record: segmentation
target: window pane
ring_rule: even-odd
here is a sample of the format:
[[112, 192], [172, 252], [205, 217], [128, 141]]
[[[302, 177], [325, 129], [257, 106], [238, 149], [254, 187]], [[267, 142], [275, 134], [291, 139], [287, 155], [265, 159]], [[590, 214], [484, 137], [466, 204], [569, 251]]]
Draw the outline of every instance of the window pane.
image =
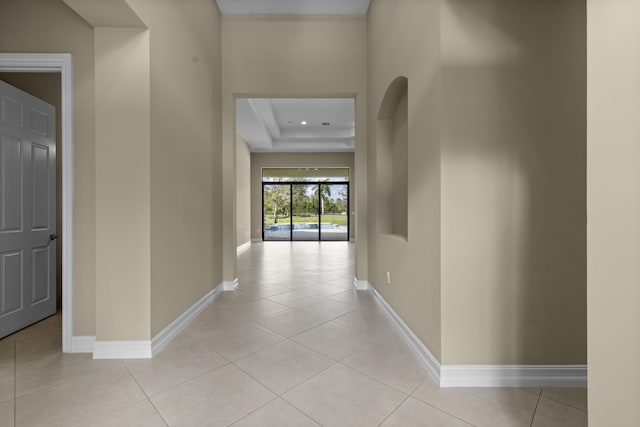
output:
[[318, 184], [292, 184], [293, 240], [319, 240], [319, 235], [318, 195]]
[[271, 184], [263, 186], [263, 230], [264, 240], [290, 240], [291, 235], [290, 220], [290, 188], [289, 184]]
[[348, 223], [349, 215], [349, 188], [347, 184], [320, 184], [320, 192], [322, 196], [320, 200], [321, 226], [321, 240], [349, 240], [349, 227]]

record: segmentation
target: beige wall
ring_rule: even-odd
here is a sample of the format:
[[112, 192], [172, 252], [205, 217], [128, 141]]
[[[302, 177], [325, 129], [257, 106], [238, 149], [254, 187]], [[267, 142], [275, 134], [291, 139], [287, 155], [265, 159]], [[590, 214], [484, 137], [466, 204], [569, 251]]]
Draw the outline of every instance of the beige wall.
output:
[[353, 206], [358, 186], [354, 178], [355, 174], [355, 153], [251, 153], [251, 239], [262, 239], [262, 168], [269, 168], [288, 167], [295, 168], [302, 167], [306, 168], [341, 167], [350, 168], [350, 198], [349, 203], [351, 208], [350, 221], [350, 238], [356, 238], [354, 223], [355, 218]]
[[[368, 142], [369, 158], [367, 175], [369, 194], [368, 212], [369, 218], [369, 280], [420, 339], [439, 360], [441, 352], [440, 343], [440, 189], [439, 93], [440, 29], [439, 1], [374, 0], [370, 6], [368, 18]], [[378, 232], [376, 207], [378, 203], [376, 178], [377, 174], [376, 132], [381, 128], [375, 125], [384, 96], [390, 84], [399, 76], [408, 77], [408, 169], [408, 239]], [[386, 285], [386, 271], [391, 274], [391, 286]]]
[[59, 73], [6, 73], [0, 72], [0, 79], [24, 91], [53, 105], [56, 110], [56, 192], [56, 232], [59, 238], [56, 240], [57, 260], [56, 272], [57, 306], [59, 310], [62, 306], [62, 212], [62, 169], [62, 162], [61, 107], [61, 77]]
[[236, 157], [236, 196], [237, 234], [236, 241], [237, 247], [251, 241], [252, 236], [251, 229], [251, 211], [252, 207], [251, 198], [251, 154], [248, 144], [239, 136], [237, 136]]
[[61, 1], [41, 0], [0, 0], [0, 52], [31, 52], [72, 53], [74, 69], [74, 172], [75, 176], [74, 199], [74, 335], [95, 335], [95, 207], [94, 112], [94, 40], [93, 29]]
[[[355, 194], [358, 279], [369, 279], [438, 359], [444, 364], [584, 364], [586, 351], [586, 230], [585, 4], [579, 0], [553, 1], [373, 0], [368, 17], [228, 16], [221, 18], [213, 1], [129, 0], [129, 4], [151, 30], [102, 30], [94, 45], [94, 30], [60, 0], [0, 0], [0, 52], [70, 52], [74, 54], [75, 150], [74, 335], [96, 335], [96, 315], [101, 321], [99, 339], [146, 339], [160, 330], [221, 281], [235, 279], [237, 242], [235, 96], [295, 97], [354, 96], [356, 100]], [[637, 85], [640, 65], [636, 53], [638, 6], [630, 0], [589, 1], [590, 24], [589, 181], [590, 418], [601, 425], [612, 409], [637, 419], [637, 406], [626, 400], [639, 380], [634, 363], [640, 344], [622, 332], [639, 320], [634, 306], [639, 245], [635, 234], [640, 208], [632, 189], [617, 192], [621, 183], [637, 182], [637, 126], [638, 99], [627, 96]], [[408, 77], [408, 240], [376, 232], [376, 116], [388, 85], [399, 75]], [[112, 86], [128, 67], [143, 82], [145, 60], [148, 67], [148, 93], [131, 103], [113, 98]], [[112, 148], [112, 113], [135, 132]], [[117, 45], [135, 53], [121, 66], [99, 62]], [[136, 244], [112, 259], [103, 252], [126, 242]], [[116, 147], [137, 149], [133, 160], [119, 159]], [[259, 211], [250, 224], [253, 236], [260, 227]], [[125, 304], [127, 285], [135, 282], [132, 300]], [[134, 270], [117, 272], [118, 259]], [[99, 64], [100, 85], [95, 86], [95, 63]], [[116, 231], [125, 240], [108, 243]], [[125, 173], [113, 182], [111, 178], [122, 167]], [[103, 251], [96, 267], [96, 244]], [[391, 286], [386, 286], [386, 272], [391, 272]], [[121, 310], [138, 311], [122, 318]], [[96, 273], [102, 282], [96, 295]], [[136, 206], [134, 218], [124, 214]], [[253, 155], [252, 174], [259, 167]], [[614, 385], [621, 394], [609, 393]], [[96, 103], [102, 112], [95, 118]]]
[[[357, 247], [356, 274], [362, 279], [366, 279], [367, 270], [366, 211], [366, 69], [366, 19], [362, 16], [224, 16], [222, 20], [223, 54], [223, 169], [223, 222], [226, 226], [223, 241], [224, 280], [232, 280], [236, 277], [235, 170], [235, 96], [266, 97], [356, 97], [356, 150], [355, 159], [356, 181], [360, 182], [355, 197]], [[252, 220], [252, 236], [257, 231]]]
[[116, 28], [95, 28], [94, 33], [96, 59], [95, 64], [95, 142], [96, 246], [96, 341], [127, 340], [150, 340], [150, 175], [149, 50], [149, 31], [144, 29]]
[[449, 0], [442, 3], [442, 114], [442, 362], [447, 364], [586, 364], [586, 76], [585, 3], [580, 0], [549, 1]]
[[[220, 56], [220, 15], [214, 2], [206, 0], [184, 2], [136, 0], [109, 3], [105, 14], [106, 3], [67, 1], [99, 28], [95, 30], [61, 1], [27, 0], [0, 0], [0, 52], [73, 52], [75, 83], [74, 146], [75, 150], [74, 335], [97, 335], [98, 340], [149, 339], [221, 281], [221, 212], [218, 201], [221, 197], [220, 93], [221, 89]], [[128, 25], [147, 26], [152, 30], [116, 28]], [[100, 83], [95, 85], [95, 69]]]
[[[443, 364], [582, 364], [586, 362], [586, 193], [585, 100], [586, 76], [585, 6], [581, 1], [545, 2], [486, 0], [471, 2], [460, 0], [415, 2], [374, 0], [369, 11], [369, 216], [370, 265], [369, 280]], [[376, 206], [376, 118], [386, 89], [397, 76], [407, 76], [409, 89], [408, 104], [408, 239], [378, 232]], [[386, 285], [386, 272], [391, 273], [391, 285]]]
[[216, 179], [220, 166], [219, 145], [220, 129], [220, 16], [215, 2], [208, 0], [192, 0], [187, 2], [175, 0], [129, 0], [130, 6], [150, 29], [150, 54], [151, 144], [150, 148], [151, 216], [151, 336], [156, 334], [222, 281], [221, 262], [217, 246], [220, 241], [221, 219], [217, 210], [220, 180]]
[[640, 381], [640, 335], [637, 330], [640, 323], [640, 169], [637, 164], [640, 157], [640, 28], [640, 2], [628, 0], [588, 0], [588, 7], [588, 210], [588, 305], [589, 425], [595, 427], [615, 425], [622, 427], [637, 426], [640, 419], [640, 406], [638, 402], [638, 385]]

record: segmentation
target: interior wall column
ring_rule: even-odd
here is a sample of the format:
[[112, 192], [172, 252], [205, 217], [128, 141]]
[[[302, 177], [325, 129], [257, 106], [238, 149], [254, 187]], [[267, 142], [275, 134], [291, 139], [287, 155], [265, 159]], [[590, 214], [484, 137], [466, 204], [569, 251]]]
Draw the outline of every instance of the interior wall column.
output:
[[237, 255], [236, 232], [236, 146], [235, 123], [235, 96], [223, 88], [222, 141], [222, 221], [223, 245], [222, 249], [223, 261], [223, 278], [225, 289], [230, 289], [234, 284], [237, 278]]
[[95, 28], [95, 103], [96, 121], [95, 125], [96, 197], [96, 341], [150, 340], [150, 50], [148, 30], [137, 28], [101, 28]]
[[587, 270], [588, 378], [589, 426], [637, 426], [640, 418], [640, 406], [638, 402], [638, 385], [640, 381], [640, 335], [636, 332], [640, 321], [640, 192], [640, 169], [637, 162], [640, 157], [640, 40], [640, 3], [633, 0], [588, 0], [587, 5], [588, 94], [587, 105], [588, 126], [587, 157], [588, 266]]

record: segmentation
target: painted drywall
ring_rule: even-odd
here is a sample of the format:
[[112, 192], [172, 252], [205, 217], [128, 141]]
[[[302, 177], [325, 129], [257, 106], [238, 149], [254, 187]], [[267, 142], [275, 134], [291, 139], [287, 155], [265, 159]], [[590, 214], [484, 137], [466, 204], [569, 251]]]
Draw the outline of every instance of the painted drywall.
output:
[[[122, 27], [117, 20], [131, 18], [131, 10], [147, 25], [154, 28], [144, 47], [140, 42], [141, 31], [100, 27], [99, 52], [94, 49], [94, 29], [61, 1], [5, 0], [0, 3], [0, 50], [4, 52], [70, 52], [74, 54], [75, 93], [75, 150], [74, 335], [97, 335], [99, 340], [147, 339], [164, 327], [221, 281], [221, 237], [220, 204], [213, 201], [221, 199], [220, 144], [220, 17], [215, 3], [207, 0], [184, 2], [154, 2], [139, 0], [120, 4], [125, 16], [115, 8], [107, 21], [86, 2], [73, 2], [91, 22], [92, 16], [102, 20], [95, 24]], [[102, 66], [100, 87], [95, 87], [94, 64]], [[118, 80], [123, 70], [134, 71], [130, 79]], [[94, 137], [101, 140], [100, 153], [95, 153]], [[146, 60], [147, 80], [138, 73]], [[111, 133], [124, 130], [134, 130], [124, 137]], [[98, 118], [93, 115], [95, 103], [102, 109]], [[140, 128], [145, 128], [150, 140], [145, 143]], [[120, 143], [110, 145], [105, 141], [110, 138]], [[93, 6], [102, 8], [104, 3], [94, 1]], [[122, 120], [117, 129], [112, 125], [115, 120]], [[130, 95], [121, 91], [130, 87]], [[102, 127], [94, 132], [96, 122]]]
[[221, 240], [220, 231], [223, 225], [218, 209], [220, 192], [219, 188], [220, 148], [220, 15], [214, 2], [207, 0], [178, 1], [130, 0], [129, 4], [150, 30], [150, 51], [151, 143], [150, 147], [151, 215], [151, 336], [155, 335], [222, 281], [221, 257], [217, 246]]
[[[425, 2], [373, 0], [368, 17], [369, 145], [370, 281], [442, 364], [583, 364], [586, 360], [586, 192], [585, 100], [586, 76], [585, 10], [583, 1], [543, 2], [505, 2], [500, 0]], [[399, 76], [408, 77], [408, 239], [379, 232], [377, 225], [376, 132], [375, 119], [388, 86]], [[391, 284], [387, 286], [386, 273], [391, 274]]]
[[94, 102], [94, 36], [92, 27], [88, 24], [60, 0], [1, 0], [0, 5], [0, 51], [5, 53], [42, 52], [73, 54], [74, 77], [74, 171], [75, 178], [74, 191], [74, 314], [73, 335], [95, 335], [95, 209]]
[[239, 136], [237, 136], [236, 157], [236, 201], [237, 205], [236, 210], [236, 225], [237, 233], [236, 237], [237, 247], [251, 241], [251, 207], [251, 154], [248, 144]]
[[[223, 240], [224, 280], [233, 280], [236, 276], [236, 229], [235, 118], [235, 96], [260, 97], [355, 97], [356, 109], [356, 127], [355, 180], [359, 183], [356, 189], [354, 208], [356, 213], [356, 273], [360, 279], [366, 279], [367, 272], [366, 195], [366, 84], [367, 80], [366, 57], [366, 17], [359, 16], [229, 16], [222, 17], [223, 115], [223, 211], [222, 221], [225, 225]], [[256, 228], [252, 219], [252, 237]]]
[[587, 4], [588, 12], [588, 172], [587, 177], [588, 199], [588, 349], [589, 375], [589, 427], [614, 426], [625, 427], [637, 426], [640, 414], [638, 385], [640, 381], [640, 336], [637, 329], [640, 324], [640, 169], [637, 164], [640, 157], [640, 46], [640, 2], [626, 0], [589, 0]]
[[[440, 142], [439, 136], [440, 92], [439, 84], [440, 62], [440, 22], [439, 1], [375, 0], [371, 4], [368, 16], [368, 159], [369, 270], [368, 279], [432, 353], [440, 359]], [[392, 138], [393, 131], [389, 129], [390, 135], [378, 135], [377, 118], [388, 88], [400, 75], [408, 78], [407, 118], [408, 173], [408, 239], [378, 231], [377, 207], [381, 202], [377, 186], [377, 170], [378, 158], [376, 138]], [[391, 284], [387, 286], [387, 272], [391, 273]]]
[[407, 212], [408, 204], [408, 131], [407, 127], [408, 115], [408, 93], [405, 92], [397, 104], [391, 120], [392, 128], [392, 143], [391, 158], [392, 170], [391, 179], [392, 197], [391, 201], [392, 215], [391, 228], [392, 234], [408, 239], [408, 216]]
[[56, 271], [56, 287], [57, 291], [56, 300], [58, 309], [62, 308], [62, 204], [62, 177], [61, 170], [62, 164], [61, 143], [62, 139], [61, 132], [61, 79], [59, 73], [4, 73], [0, 72], [0, 80], [4, 81], [30, 94], [47, 102], [55, 107], [56, 115], [56, 188], [56, 231], [58, 238], [56, 241], [57, 260]]
[[126, 0], [111, 0], [107, 1], [101, 0], [62, 0], [69, 6], [92, 26], [95, 27], [141, 28], [148, 28], [140, 18], [131, 8]]
[[442, 363], [447, 364], [586, 364], [586, 75], [585, 2], [580, 0], [511, 2], [502, 0], [447, 0], [442, 3], [441, 15], [442, 55], [441, 87], [442, 207]]
[[[355, 180], [355, 153], [251, 153], [251, 239], [262, 239], [262, 168], [310, 168], [339, 167], [350, 168], [350, 196], [349, 205], [353, 206], [358, 186]], [[354, 209], [351, 208], [350, 223], [350, 238], [355, 239], [356, 231], [353, 225], [355, 220]]]
[[96, 28], [94, 32], [95, 48], [95, 81], [96, 111], [95, 133], [96, 231], [96, 341], [150, 340], [151, 258], [150, 235], [151, 231], [150, 200], [150, 90], [149, 30], [141, 29], [119, 28]]

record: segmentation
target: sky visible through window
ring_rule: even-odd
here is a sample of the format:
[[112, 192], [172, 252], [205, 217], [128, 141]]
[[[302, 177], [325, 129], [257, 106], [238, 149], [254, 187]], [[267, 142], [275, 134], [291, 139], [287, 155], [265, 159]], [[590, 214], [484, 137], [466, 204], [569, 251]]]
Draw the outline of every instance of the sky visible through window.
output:
[[264, 168], [262, 171], [262, 182], [269, 183], [305, 182], [313, 183], [318, 182], [349, 182], [349, 168]]

